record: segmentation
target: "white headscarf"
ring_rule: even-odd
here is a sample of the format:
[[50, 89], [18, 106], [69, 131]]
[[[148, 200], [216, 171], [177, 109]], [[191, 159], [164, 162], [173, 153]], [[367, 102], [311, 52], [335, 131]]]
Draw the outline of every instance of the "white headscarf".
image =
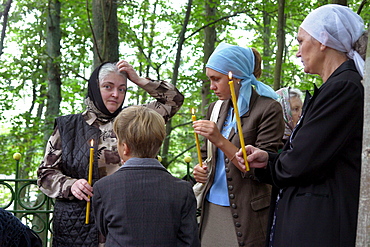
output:
[[316, 9], [309, 14], [302, 23], [301, 27], [314, 38], [324, 45], [347, 54], [347, 57], [354, 60], [357, 70], [363, 78], [364, 68], [364, 61], [358, 53], [353, 48], [354, 44], [361, 36], [364, 32], [364, 24], [362, 18], [347, 7], [345, 6], [334, 4], [327, 4]]

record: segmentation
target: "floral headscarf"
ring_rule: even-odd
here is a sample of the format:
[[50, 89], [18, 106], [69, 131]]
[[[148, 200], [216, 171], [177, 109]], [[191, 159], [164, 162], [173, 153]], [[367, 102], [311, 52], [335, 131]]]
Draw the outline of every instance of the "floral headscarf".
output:
[[85, 103], [90, 111], [92, 111], [101, 119], [111, 119], [115, 117], [119, 114], [122, 109], [123, 102], [123, 100], [121, 104], [114, 113], [109, 112], [104, 103], [101, 94], [99, 84], [99, 74], [100, 70], [104, 64], [108, 64], [107, 63], [107, 62], [103, 63], [95, 69], [91, 75], [89, 80], [88, 83], [88, 94], [86, 100], [85, 98]]
[[276, 91], [276, 92], [279, 96], [277, 100], [281, 105], [283, 110], [283, 114], [285, 125], [284, 137], [282, 138], [285, 140], [289, 139], [289, 138], [293, 131], [294, 127], [291, 109], [290, 104], [290, 91], [289, 93], [290, 88], [289, 87], [285, 87]]

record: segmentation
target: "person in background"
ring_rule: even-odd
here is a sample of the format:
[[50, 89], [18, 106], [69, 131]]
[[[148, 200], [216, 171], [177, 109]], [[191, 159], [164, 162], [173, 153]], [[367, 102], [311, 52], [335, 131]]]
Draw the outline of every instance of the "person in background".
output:
[[31, 229], [27, 226], [23, 224], [20, 220], [11, 213], [4, 209], [0, 207], [0, 246], [3, 247], [42, 247], [42, 242], [39, 236]]
[[90, 212], [90, 224], [85, 224], [86, 203], [90, 200], [88, 196], [93, 196], [93, 187], [88, 184], [87, 180], [88, 174], [90, 141], [94, 140], [93, 146], [95, 150], [93, 173], [93, 183], [103, 177], [114, 173], [121, 165], [119, 155], [117, 151], [117, 140], [113, 130], [113, 121], [122, 109], [127, 89], [127, 78], [143, 89], [156, 100], [144, 106], [156, 110], [166, 121], [178, 111], [183, 102], [184, 98], [173, 85], [164, 81], [156, 81], [139, 77], [131, 65], [123, 60], [116, 63], [103, 63], [94, 70], [88, 82], [88, 93], [85, 103], [87, 107], [84, 113], [61, 116], [56, 119], [54, 131], [47, 144], [44, 158], [38, 170], [38, 183], [40, 190], [48, 196], [56, 199], [53, 218], [53, 247], [62, 246], [104, 246], [105, 239], [98, 233], [93, 216]]
[[161, 115], [151, 109], [141, 106], [131, 106], [122, 110], [114, 122], [114, 131], [118, 139], [117, 149], [123, 164], [117, 172], [98, 181], [94, 185], [94, 195], [92, 199], [96, 223], [100, 231], [106, 238], [106, 246], [122, 246], [126, 247], [153, 246], [169, 247], [178, 246], [196, 247], [200, 246], [198, 234], [198, 227], [196, 219], [196, 200], [190, 183], [174, 177], [167, 171], [155, 157], [158, 153], [166, 134], [165, 123]]
[[[217, 123], [207, 120], [198, 120], [193, 123], [194, 131], [198, 134], [203, 136], [212, 143], [212, 159], [210, 164], [196, 165], [193, 172], [195, 180], [206, 185], [204, 196], [202, 200], [200, 224], [200, 235], [202, 247], [246, 246], [262, 246], [265, 241], [266, 229], [270, 199], [271, 186], [256, 180], [253, 168], [245, 174], [240, 172], [232, 163], [237, 163], [234, 154], [240, 147], [240, 141], [236, 126], [236, 122], [229, 83], [228, 72], [231, 70], [234, 81], [238, 107], [245, 143], [256, 145], [265, 150], [276, 152], [282, 147], [282, 138], [284, 131], [284, 123], [281, 105], [276, 101], [277, 95], [270, 87], [257, 80], [261, 74], [261, 57], [257, 50], [238, 46], [221, 43], [214, 51], [206, 65], [206, 74], [211, 84], [210, 88], [223, 102], [220, 109]], [[211, 103], [206, 118], [209, 119], [215, 103]], [[203, 161], [207, 156], [206, 145], [202, 149]]]
[[[346, 6], [329, 4], [318, 8], [310, 13], [300, 26], [297, 37], [299, 44], [297, 56], [301, 58], [306, 73], [318, 74], [324, 82], [319, 89], [315, 88], [314, 93], [305, 107], [301, 119], [280, 154], [274, 154], [249, 145], [246, 147], [250, 166], [256, 168], [256, 174], [260, 181], [271, 182], [279, 191], [277, 197], [272, 200], [273, 207], [269, 227], [268, 246], [278, 247], [283, 246], [355, 246], [359, 198], [364, 112], [364, 89], [361, 82], [364, 71], [364, 60], [355, 48], [357, 42], [364, 33], [363, 19]], [[240, 150], [237, 154], [239, 170], [244, 170], [244, 163]]]
[[302, 93], [300, 90], [293, 88], [288, 87], [284, 87], [276, 91], [276, 92], [279, 96], [277, 100], [278, 100], [282, 107], [283, 111], [284, 118], [285, 124], [285, 129], [283, 139], [284, 144], [287, 140], [288, 140], [291, 135], [301, 116], [303, 103], [302, 102]]

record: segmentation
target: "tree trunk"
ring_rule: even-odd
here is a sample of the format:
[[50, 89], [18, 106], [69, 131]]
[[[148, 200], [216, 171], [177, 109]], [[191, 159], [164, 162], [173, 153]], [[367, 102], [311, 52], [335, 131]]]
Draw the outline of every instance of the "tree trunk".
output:
[[[50, 0], [48, 3], [47, 22], [46, 39], [46, 46], [48, 58], [47, 61], [47, 78], [48, 82], [47, 93], [44, 130], [44, 138], [45, 144], [48, 139], [53, 129], [55, 117], [59, 116], [59, 111], [61, 99], [61, 78], [60, 67], [61, 45], [60, 47], [61, 37], [60, 19], [61, 9], [61, 3], [57, 0]], [[26, 152], [24, 164], [20, 172], [20, 178], [28, 178], [29, 172], [29, 166], [32, 162], [32, 155], [35, 151], [36, 147], [30, 146]], [[36, 217], [32, 219], [32, 224], [38, 226], [43, 226], [43, 222], [47, 219], [45, 214], [39, 214], [40, 218]], [[46, 239], [48, 231], [42, 231], [39, 235], [41, 239]], [[34, 104], [36, 97], [36, 85], [33, 85], [33, 92], [34, 96], [32, 104]], [[24, 189], [21, 194], [22, 198], [26, 198]], [[31, 114], [33, 107], [31, 104], [30, 112]], [[28, 123], [28, 125], [32, 124], [37, 125], [37, 123]], [[41, 194], [36, 197], [40, 198]], [[40, 94], [42, 94], [42, 88]], [[39, 104], [43, 106], [43, 103]]]
[[[263, 41], [263, 58], [270, 58], [272, 56], [271, 37], [272, 37], [271, 32], [271, 18], [267, 10], [267, 6], [266, 5], [271, 3], [264, 3], [263, 20], [263, 35], [262, 33]], [[265, 77], [263, 78], [270, 78], [272, 81], [272, 70], [270, 62], [268, 59], [264, 59], [262, 60], [263, 64], [263, 69], [265, 72], [263, 76]]]
[[[147, 18], [148, 14], [143, 14], [142, 19], [142, 34], [141, 41], [142, 45], [148, 47], [148, 51], [146, 56], [144, 52], [139, 52], [139, 60], [140, 68], [144, 67], [143, 66], [141, 60], [146, 61], [145, 70], [141, 69], [140, 76], [144, 76], [145, 72], [145, 77], [150, 78], [150, 73], [154, 63], [151, 61], [153, 53], [155, 36], [156, 36], [155, 31], [156, 25], [157, 23], [155, 18]], [[156, 1], [153, 3], [145, 2], [146, 6], [143, 6], [143, 11], [149, 11], [149, 4], [151, 4], [152, 11], [151, 15], [156, 16], [158, 1]], [[142, 102], [147, 102], [149, 95], [143, 89], [139, 88], [138, 89], [137, 93], [140, 94]], [[148, 33], [146, 30], [147, 27], [150, 27]], [[149, 38], [144, 34], [149, 33]], [[159, 75], [156, 79], [160, 79]], [[153, 68], [156, 70], [157, 72], [157, 68]]]
[[8, 19], [9, 12], [12, 2], [12, 0], [8, 0], [5, 4], [1, 4], [4, 6], [2, 6], [4, 10], [1, 12], [0, 13], [0, 20], [2, 16], [3, 18], [2, 29], [1, 33], [0, 44], [0, 57], [3, 53], [4, 43], [5, 38], [6, 30]]
[[[187, 8], [182, 29], [179, 36], [177, 51], [176, 56], [171, 83], [175, 86], [176, 86], [178, 77], [178, 71], [180, 66], [181, 54], [183, 47], [183, 46], [185, 39], [185, 35], [187, 28], [188, 23], [190, 18], [192, 5], [192, 0], [188, 0]], [[171, 119], [167, 122], [166, 127], [166, 134], [167, 138], [164, 141], [162, 149], [162, 156], [163, 154], [162, 164], [167, 168], [169, 164], [168, 163], [168, 154], [170, 143], [170, 137], [169, 139], [172, 129], [172, 123]]]
[[59, 108], [61, 100], [61, 86], [60, 63], [61, 48], [60, 44], [61, 38], [60, 21], [61, 5], [59, 0], [50, 0], [48, 6], [47, 29], [47, 38], [46, 42], [48, 58], [47, 61], [48, 87], [47, 92], [47, 99], [45, 117], [45, 130], [44, 139], [46, 140], [49, 138], [50, 132], [53, 128], [54, 118], [59, 115]]
[[285, 0], [278, 0], [278, 19], [277, 38], [277, 42], [278, 46], [276, 54], [276, 64], [274, 74], [274, 90], [278, 90], [280, 87], [281, 78], [282, 66], [282, 62], [285, 43], [285, 35], [284, 31], [285, 23], [285, 10], [284, 12], [285, 6]]
[[[202, 81], [203, 81], [201, 90], [201, 94], [202, 100], [200, 112], [202, 116], [206, 116], [206, 107], [209, 103], [210, 87], [210, 83], [205, 74], [206, 70], [205, 66], [210, 56], [215, 48], [216, 36], [217, 34], [215, 25], [210, 25], [212, 26], [207, 26], [204, 30], [204, 40], [203, 53], [204, 51], [203, 61], [204, 65], [203, 70]], [[206, 23], [212, 22], [216, 20], [217, 4], [218, 0], [209, 0], [205, 2], [205, 17]]]
[[118, 47], [119, 49], [118, 35], [117, 6], [117, 2], [112, 0], [92, 0], [93, 28], [94, 50], [94, 68], [101, 64], [103, 62], [117, 62], [119, 59]]
[[361, 247], [366, 246], [370, 246], [370, 176], [369, 172], [370, 166], [370, 104], [370, 39], [368, 39], [367, 52], [366, 56], [364, 78], [363, 82], [364, 86], [364, 95], [365, 99], [364, 108], [364, 116], [363, 139], [362, 156], [361, 179], [360, 194], [359, 205], [358, 222], [357, 231], [356, 246]]

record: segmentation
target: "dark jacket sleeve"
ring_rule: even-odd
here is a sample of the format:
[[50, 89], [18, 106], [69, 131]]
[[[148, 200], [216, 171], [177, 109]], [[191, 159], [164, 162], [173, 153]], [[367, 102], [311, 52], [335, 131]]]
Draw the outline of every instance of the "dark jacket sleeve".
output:
[[[350, 116], [357, 116], [362, 114], [363, 104], [361, 100], [361, 96], [363, 92], [360, 85], [349, 81], [340, 81], [324, 85], [320, 89], [320, 94], [309, 108], [307, 112], [307, 116], [302, 117], [303, 122], [290, 144], [290, 149], [287, 145], [271, 169], [271, 172], [274, 184], [281, 188], [293, 185], [298, 183], [301, 184], [319, 182], [327, 177], [330, 170], [335, 168], [330, 166], [336, 165], [335, 159], [348, 159], [340, 153], [347, 148], [345, 145], [351, 142], [347, 141], [354, 136], [357, 130], [355, 130], [356, 122], [358, 118]], [[348, 163], [351, 163], [349, 157]]]

